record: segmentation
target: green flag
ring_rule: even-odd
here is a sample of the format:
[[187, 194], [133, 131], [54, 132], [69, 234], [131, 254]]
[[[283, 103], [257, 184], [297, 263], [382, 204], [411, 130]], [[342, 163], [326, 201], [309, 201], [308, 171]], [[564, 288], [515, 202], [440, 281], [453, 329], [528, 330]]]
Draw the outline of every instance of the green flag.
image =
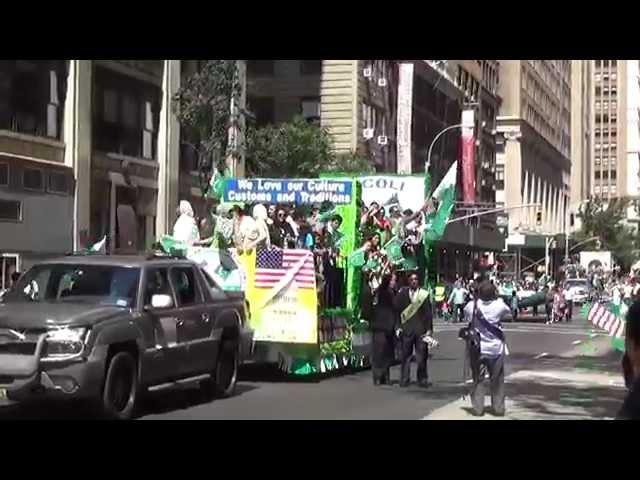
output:
[[159, 243], [162, 249], [166, 254], [181, 257], [185, 257], [187, 252], [187, 246], [183, 243], [176, 240], [172, 237], [168, 235], [163, 235], [160, 240]]
[[385, 251], [390, 262], [394, 265], [400, 264], [404, 261], [404, 257], [402, 251], [402, 241], [395, 235], [384, 247], [384, 251]]
[[209, 184], [209, 189], [207, 192], [207, 196], [214, 199], [218, 200], [222, 199], [224, 191], [224, 187], [226, 179], [225, 175], [216, 168], [212, 177]]
[[357, 268], [362, 267], [364, 266], [366, 262], [364, 249], [360, 249], [353, 252], [353, 253], [349, 258], [349, 266]]
[[425, 239], [431, 242], [438, 241], [443, 237], [446, 227], [454, 208], [456, 191], [455, 191], [457, 176], [457, 161], [451, 165], [449, 170], [434, 192], [432, 197], [438, 200], [438, 207], [436, 211], [427, 217], [427, 221], [425, 227]]

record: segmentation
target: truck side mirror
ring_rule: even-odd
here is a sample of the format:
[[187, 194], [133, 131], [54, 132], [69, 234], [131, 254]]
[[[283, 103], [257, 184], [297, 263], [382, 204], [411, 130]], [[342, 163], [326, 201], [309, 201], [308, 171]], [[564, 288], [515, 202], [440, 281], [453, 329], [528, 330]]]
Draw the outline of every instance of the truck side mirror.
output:
[[168, 309], [173, 307], [173, 300], [171, 296], [162, 294], [156, 294], [152, 296], [151, 303], [151, 308], [155, 310]]

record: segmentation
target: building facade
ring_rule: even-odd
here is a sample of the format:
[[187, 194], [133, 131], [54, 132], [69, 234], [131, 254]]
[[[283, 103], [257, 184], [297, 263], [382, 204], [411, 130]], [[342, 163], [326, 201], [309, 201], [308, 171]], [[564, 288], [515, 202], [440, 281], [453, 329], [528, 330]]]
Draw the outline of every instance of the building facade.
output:
[[[592, 60], [594, 91], [592, 105], [595, 112], [594, 131], [592, 182], [591, 194], [606, 200], [618, 197], [626, 197], [637, 200], [640, 194], [639, 171], [640, 139], [638, 118], [640, 106], [639, 68], [638, 60]], [[627, 213], [627, 220], [637, 227], [638, 219], [636, 208], [632, 206]]]
[[[500, 103], [498, 92], [500, 63], [494, 60], [469, 61], [452, 60], [324, 60], [312, 68], [302, 60], [248, 62], [247, 74], [248, 105], [259, 124], [291, 120], [296, 114], [315, 121], [318, 110], [321, 125], [332, 135], [336, 154], [355, 154], [369, 159], [378, 172], [422, 173], [432, 144], [431, 169], [433, 184], [437, 184], [460, 154], [460, 129], [454, 129], [435, 139], [444, 128], [461, 124], [462, 109], [473, 108], [476, 113], [477, 148], [476, 201], [492, 207], [496, 201], [496, 119]], [[487, 216], [474, 222], [451, 224], [436, 256], [440, 272], [463, 272], [482, 251], [503, 249], [504, 241], [496, 229], [495, 217]], [[408, 123], [409, 156], [399, 161], [399, 123]], [[401, 95], [405, 88], [401, 83], [401, 68], [411, 66], [411, 78], [402, 80], [408, 83], [409, 110], [402, 113], [400, 103], [407, 101]]]
[[[128, 206], [134, 211], [136, 232], [128, 232], [136, 248], [143, 250], [160, 234], [169, 232], [175, 218], [175, 210], [180, 197], [195, 199], [200, 196], [190, 170], [180, 158], [180, 128], [171, 106], [172, 98], [179, 88], [183, 61], [165, 60], [94, 60], [26, 61], [3, 61], [0, 68], [0, 250], [3, 260], [3, 283], [10, 269], [24, 270], [36, 261], [85, 247], [107, 235], [110, 249], [122, 248], [117, 214], [119, 207]], [[185, 191], [181, 184], [194, 185]]]
[[[509, 245], [516, 248], [545, 248], [545, 238], [563, 233], [570, 203], [571, 91], [571, 66], [568, 60], [519, 60], [521, 61], [501, 61], [500, 84], [499, 89], [502, 103], [497, 122], [497, 129], [501, 137], [498, 148], [497, 163], [497, 176], [504, 179], [504, 188], [497, 191], [496, 201], [509, 207]], [[538, 204], [540, 207], [514, 208], [526, 204]]]
[[[590, 60], [571, 60], [571, 67], [572, 72], [571, 81], [571, 178], [570, 201], [570, 220], [569, 229], [579, 229], [579, 220], [575, 214], [579, 211], [580, 205], [592, 195], [592, 174], [593, 166], [592, 161], [593, 147], [592, 142], [595, 120], [593, 98], [593, 74], [592, 70], [593, 64]], [[570, 222], [573, 216], [574, 221]]]
[[11, 273], [29, 267], [31, 263], [48, 255], [69, 251], [72, 245], [74, 176], [72, 170], [65, 162], [65, 143], [67, 136], [63, 128], [63, 110], [67, 93], [67, 63], [62, 60], [35, 61], [29, 60], [1, 60], [0, 65], [0, 287], [7, 286]]

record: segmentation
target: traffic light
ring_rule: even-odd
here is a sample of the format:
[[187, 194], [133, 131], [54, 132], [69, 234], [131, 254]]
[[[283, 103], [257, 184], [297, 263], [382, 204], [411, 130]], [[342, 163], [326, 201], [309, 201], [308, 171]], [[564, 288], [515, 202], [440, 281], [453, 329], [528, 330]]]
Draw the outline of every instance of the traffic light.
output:
[[536, 214], [536, 224], [537, 226], [541, 226], [542, 224], [542, 211], [537, 211]]
[[574, 227], [575, 225], [575, 215], [576, 214], [572, 213], [570, 215], [570, 227]]

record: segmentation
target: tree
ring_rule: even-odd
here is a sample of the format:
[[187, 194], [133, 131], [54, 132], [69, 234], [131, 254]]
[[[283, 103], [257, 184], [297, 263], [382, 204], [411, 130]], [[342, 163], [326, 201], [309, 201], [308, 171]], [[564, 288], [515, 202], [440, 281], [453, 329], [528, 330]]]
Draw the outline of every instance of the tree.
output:
[[[606, 206], [601, 198], [590, 198], [580, 209], [577, 216], [581, 219], [582, 225], [581, 231], [575, 237], [576, 242], [581, 242], [593, 237], [599, 237], [601, 244], [600, 248], [604, 250], [610, 250], [623, 269], [629, 269], [635, 258], [635, 235], [632, 228], [628, 227], [625, 222], [630, 201], [625, 198], [617, 198], [611, 199]], [[580, 249], [584, 250], [590, 248], [587, 244]]]
[[187, 145], [196, 153], [200, 188], [204, 199], [208, 191], [211, 179], [216, 168], [223, 173], [225, 169], [224, 161], [228, 148], [231, 100], [239, 96], [241, 87], [238, 81], [236, 60], [206, 60], [200, 63], [196, 72], [189, 76], [173, 98], [173, 109], [181, 125], [182, 143]]
[[352, 154], [336, 155], [333, 150], [333, 139], [326, 129], [301, 117], [296, 117], [291, 122], [287, 122], [277, 125], [269, 125], [259, 128], [248, 128], [246, 140], [247, 175], [252, 176], [260, 176], [290, 178], [314, 177], [326, 172], [347, 173], [367, 173], [372, 171], [371, 163], [366, 159]]

